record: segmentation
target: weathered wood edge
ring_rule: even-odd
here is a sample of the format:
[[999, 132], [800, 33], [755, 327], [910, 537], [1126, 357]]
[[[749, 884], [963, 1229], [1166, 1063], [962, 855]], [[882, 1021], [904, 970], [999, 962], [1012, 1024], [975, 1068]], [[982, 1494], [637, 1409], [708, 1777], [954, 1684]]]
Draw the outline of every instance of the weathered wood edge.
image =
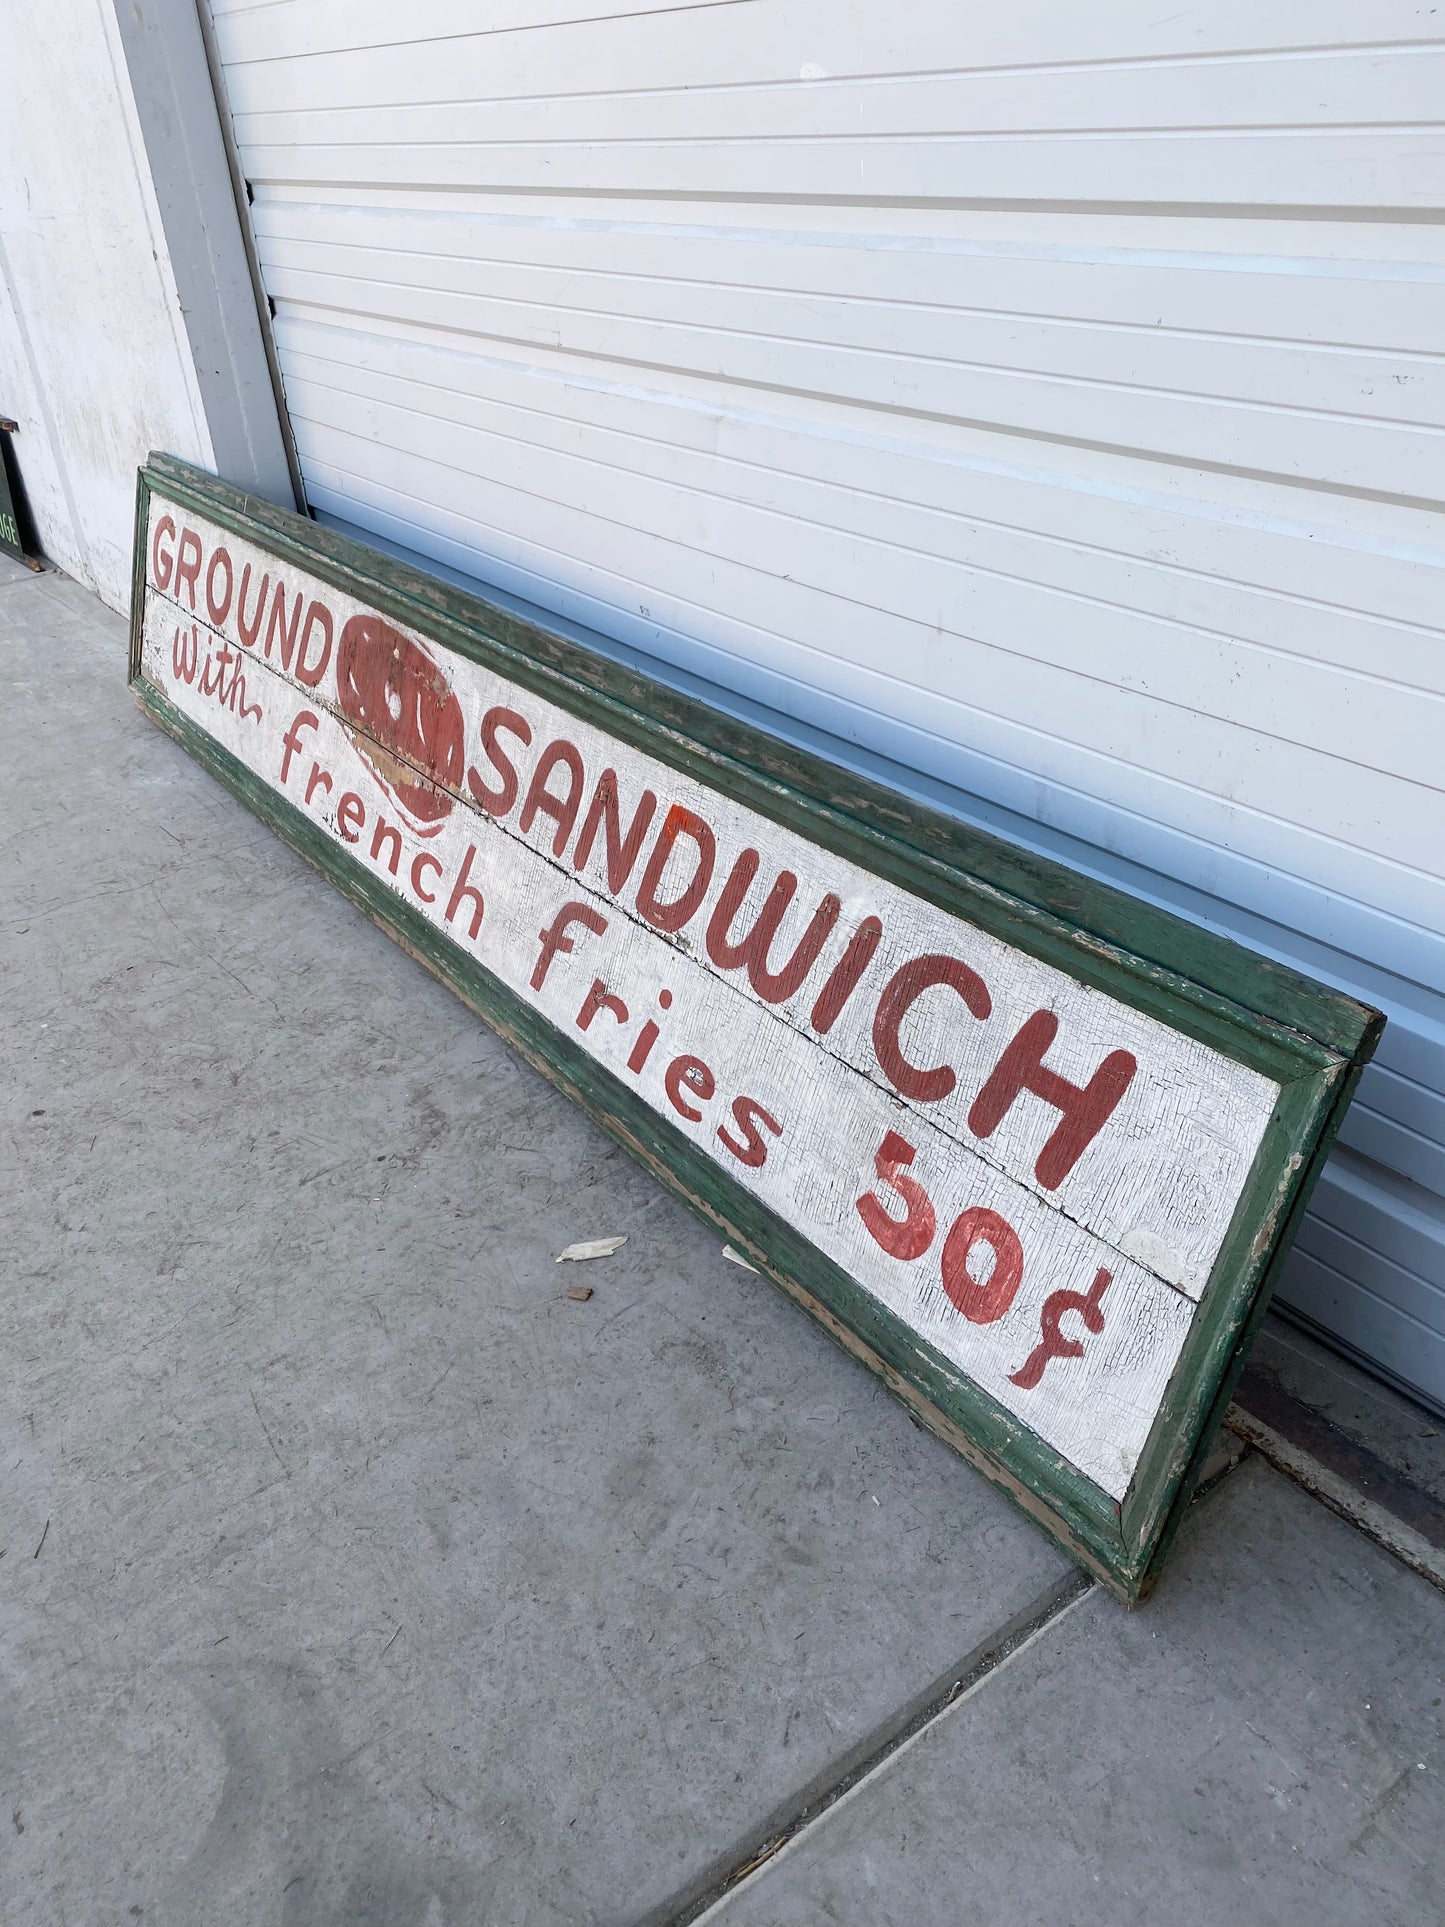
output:
[[147, 528], [150, 480], [147, 470], [143, 468], [137, 472], [136, 495], [136, 515], [132, 560], [127, 679], [133, 685], [141, 673], [147, 574], [147, 558], [145, 532]]
[[1220, 1350], [1232, 1345], [1225, 1363], [1218, 1369], [1217, 1388], [1197, 1435], [1195, 1449], [1174, 1491], [1167, 1513], [1155, 1532], [1152, 1547], [1141, 1550], [1136, 1600], [1146, 1600], [1158, 1584], [1164, 1563], [1188, 1507], [1273, 1294], [1273, 1290], [1362, 1076], [1385, 1025], [1382, 1015], [1336, 1085], [1328, 1113], [1263, 1266], [1258, 1286], [1233, 1332], [1223, 1326], [1216, 1341]]
[[746, 787], [750, 805], [955, 913], [968, 916], [1050, 963], [1067, 951], [1069, 971], [1144, 1009], [1175, 998], [1215, 1018], [1200, 1038], [1253, 1065], [1257, 1057], [1216, 1039], [1222, 1030], [1258, 1037], [1267, 1028], [1282, 1051], [1318, 1063], [1320, 1051], [1352, 1057], [1376, 1013], [1357, 1000], [1139, 900], [858, 776], [535, 623], [335, 532], [247, 495], [172, 456], [152, 454], [148, 474], [169, 495], [243, 534], [238, 521], [264, 528], [289, 559], [378, 607], [393, 599], [402, 620], [425, 616], [449, 648], [515, 679], [566, 708], [604, 704], [608, 729], [734, 795]]
[[[1121, 1508], [1124, 1541], [1136, 1561], [1146, 1562], [1162, 1520], [1188, 1486], [1188, 1469], [1216, 1399], [1214, 1384], [1228, 1366], [1243, 1330], [1266, 1298], [1273, 1271], [1314, 1162], [1314, 1143], [1335, 1112], [1336, 1094], [1349, 1069], [1338, 1060], [1328, 1069], [1284, 1085], [1162, 1401]], [[1370, 1039], [1359, 1062], [1360, 1070], [1374, 1039]]]

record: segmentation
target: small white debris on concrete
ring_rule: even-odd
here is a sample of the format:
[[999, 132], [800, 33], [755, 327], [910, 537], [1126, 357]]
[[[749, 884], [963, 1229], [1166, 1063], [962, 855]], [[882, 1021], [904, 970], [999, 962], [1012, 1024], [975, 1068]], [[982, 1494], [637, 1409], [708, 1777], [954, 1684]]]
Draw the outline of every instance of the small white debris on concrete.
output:
[[558, 1255], [555, 1262], [581, 1262], [610, 1256], [627, 1242], [627, 1234], [582, 1241], [571, 1244]]
[[726, 1260], [756, 1275], [760, 1275], [748, 1259], [729, 1244], [725, 1244], [723, 1248], [723, 1255]]

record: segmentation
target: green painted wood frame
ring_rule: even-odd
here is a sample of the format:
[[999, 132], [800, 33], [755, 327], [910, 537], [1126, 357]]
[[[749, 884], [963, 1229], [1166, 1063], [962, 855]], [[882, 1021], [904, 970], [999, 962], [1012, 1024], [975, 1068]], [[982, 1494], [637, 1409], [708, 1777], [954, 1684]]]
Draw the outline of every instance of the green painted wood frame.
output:
[[[1129, 1604], [1150, 1591], [1228, 1400], [1272, 1283], [1384, 1019], [1365, 1005], [1157, 908], [913, 801], [708, 706], [541, 625], [290, 512], [266, 504], [174, 458], [154, 453], [138, 477], [129, 679], [143, 708], [242, 801], [840, 1340], [917, 1413]], [[1130, 1488], [1117, 1503], [931, 1349], [847, 1274], [747, 1192], [648, 1105], [436, 931], [294, 807], [179, 712], [141, 673], [148, 505], [153, 490], [361, 600], [405, 628], [487, 667], [841, 856], [1279, 1082], [1282, 1091]]]

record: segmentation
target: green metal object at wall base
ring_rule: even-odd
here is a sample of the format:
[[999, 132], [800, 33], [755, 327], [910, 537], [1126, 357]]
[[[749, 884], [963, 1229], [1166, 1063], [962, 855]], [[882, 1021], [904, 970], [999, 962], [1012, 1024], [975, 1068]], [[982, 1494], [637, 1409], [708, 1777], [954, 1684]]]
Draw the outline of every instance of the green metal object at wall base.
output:
[[18, 424], [10, 418], [0, 418], [0, 550], [33, 567], [34, 563], [26, 550], [13, 496], [10, 475], [14, 457], [8, 438], [18, 431]]

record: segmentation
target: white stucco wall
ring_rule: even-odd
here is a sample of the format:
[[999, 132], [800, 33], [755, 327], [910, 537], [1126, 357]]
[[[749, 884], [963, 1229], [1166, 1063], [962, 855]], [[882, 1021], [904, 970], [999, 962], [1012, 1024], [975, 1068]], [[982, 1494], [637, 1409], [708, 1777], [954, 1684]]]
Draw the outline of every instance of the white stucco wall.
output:
[[160, 448], [213, 467], [212, 448], [110, 0], [8, 0], [0, 10], [0, 410], [20, 423], [15, 449], [43, 547], [50, 557], [120, 610], [128, 607], [135, 472], [150, 448]]

